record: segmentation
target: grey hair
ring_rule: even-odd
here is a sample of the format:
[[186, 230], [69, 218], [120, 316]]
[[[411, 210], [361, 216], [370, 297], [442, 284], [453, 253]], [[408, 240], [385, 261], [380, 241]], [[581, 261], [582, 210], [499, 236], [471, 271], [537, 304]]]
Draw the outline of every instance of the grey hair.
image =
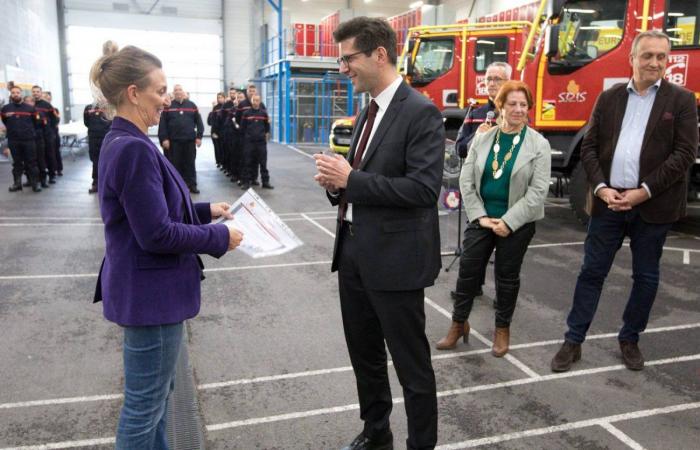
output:
[[513, 70], [511, 65], [505, 62], [496, 61], [498, 62], [493, 62], [487, 66], [486, 70], [488, 71], [489, 69], [494, 68], [500, 68], [504, 70], [506, 74], [507, 79], [511, 80], [512, 72]]
[[631, 53], [632, 56], [636, 56], [640, 40], [646, 38], [650, 38], [665, 39], [667, 42], [670, 49], [671, 47], [671, 41], [668, 35], [663, 32], [659, 30], [647, 30], [637, 35], [634, 39], [632, 44]]

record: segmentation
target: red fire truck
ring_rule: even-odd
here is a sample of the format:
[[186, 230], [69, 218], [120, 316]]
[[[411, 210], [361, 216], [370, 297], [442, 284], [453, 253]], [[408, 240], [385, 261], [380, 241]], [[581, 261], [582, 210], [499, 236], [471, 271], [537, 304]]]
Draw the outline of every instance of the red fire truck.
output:
[[[530, 124], [548, 138], [552, 147], [552, 175], [568, 186], [571, 204], [578, 217], [584, 222], [588, 219], [584, 210], [587, 186], [579, 155], [580, 146], [592, 108], [599, 93], [617, 83], [628, 81], [631, 76], [629, 57], [634, 36], [642, 30], [663, 29], [671, 38], [673, 44], [665, 76], [667, 80], [691, 89], [700, 100], [700, 0], [542, 0], [535, 20], [416, 27], [410, 30], [401, 63], [401, 69], [410, 84], [432, 100], [443, 112], [448, 139], [454, 139], [462, 122], [471, 98], [482, 104], [486, 102], [485, 69], [491, 62], [506, 61], [514, 67], [513, 78], [525, 81], [533, 90], [535, 105], [531, 113]], [[697, 200], [700, 183], [700, 160], [697, 160], [690, 174], [689, 199]], [[446, 164], [446, 171], [457, 175], [458, 160]]]

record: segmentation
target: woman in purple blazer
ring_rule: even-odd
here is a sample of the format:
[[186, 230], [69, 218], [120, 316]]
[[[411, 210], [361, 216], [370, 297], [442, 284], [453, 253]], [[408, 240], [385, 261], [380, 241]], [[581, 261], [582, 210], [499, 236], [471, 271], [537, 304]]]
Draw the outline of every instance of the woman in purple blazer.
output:
[[96, 91], [101, 93], [102, 101], [117, 110], [112, 125], [102, 145], [98, 171], [98, 190], [102, 217], [105, 227], [106, 252], [97, 285], [95, 301], [102, 300], [105, 318], [123, 327], [125, 392], [116, 438], [116, 449], [166, 449], [165, 418], [167, 399], [173, 385], [175, 364], [182, 339], [183, 321], [197, 315], [200, 305], [200, 283], [203, 266], [198, 254], [203, 253], [219, 257], [238, 246], [243, 236], [239, 232], [222, 224], [209, 224], [213, 217], [229, 216], [227, 203], [192, 203], [183, 179], [147, 136], [148, 126], [158, 125], [161, 112], [168, 101], [166, 80], [159, 58], [138, 48], [129, 46], [113, 54], [103, 56], [92, 67], [90, 77]]

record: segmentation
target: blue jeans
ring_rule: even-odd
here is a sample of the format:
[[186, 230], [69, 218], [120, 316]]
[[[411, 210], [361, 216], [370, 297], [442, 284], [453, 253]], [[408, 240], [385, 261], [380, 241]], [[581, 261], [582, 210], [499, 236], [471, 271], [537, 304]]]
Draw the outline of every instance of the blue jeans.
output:
[[659, 283], [659, 263], [667, 233], [673, 224], [652, 224], [644, 221], [636, 209], [624, 212], [617, 212], [607, 210], [599, 216], [591, 218], [585, 243], [585, 254], [582, 268], [575, 288], [573, 306], [567, 318], [568, 331], [565, 335], [565, 340], [576, 344], [583, 342], [596, 311], [604, 282], [610, 270], [616, 254], [626, 236], [630, 236], [630, 247], [632, 252], [633, 284], [623, 316], [623, 325], [618, 336], [619, 341], [638, 342], [640, 333], [646, 328]]
[[166, 425], [167, 400], [174, 386], [175, 368], [182, 340], [183, 323], [169, 325], [134, 327], [124, 327], [123, 353], [125, 386], [124, 401], [120, 416], [116, 439], [116, 450], [167, 450]]

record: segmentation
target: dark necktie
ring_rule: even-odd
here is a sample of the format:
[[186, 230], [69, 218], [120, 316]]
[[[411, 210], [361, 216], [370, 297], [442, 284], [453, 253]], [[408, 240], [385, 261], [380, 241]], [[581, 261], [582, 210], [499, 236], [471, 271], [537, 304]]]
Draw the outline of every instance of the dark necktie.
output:
[[[368, 142], [378, 110], [378, 105], [375, 100], [372, 100], [369, 105], [367, 117], [361, 137], [360, 141], [355, 151], [355, 154], [352, 163], [352, 168], [357, 170], [362, 160], [362, 157], [367, 146]], [[348, 204], [343, 193], [341, 197], [339, 212], [341, 221], [345, 221], [345, 216]]]

